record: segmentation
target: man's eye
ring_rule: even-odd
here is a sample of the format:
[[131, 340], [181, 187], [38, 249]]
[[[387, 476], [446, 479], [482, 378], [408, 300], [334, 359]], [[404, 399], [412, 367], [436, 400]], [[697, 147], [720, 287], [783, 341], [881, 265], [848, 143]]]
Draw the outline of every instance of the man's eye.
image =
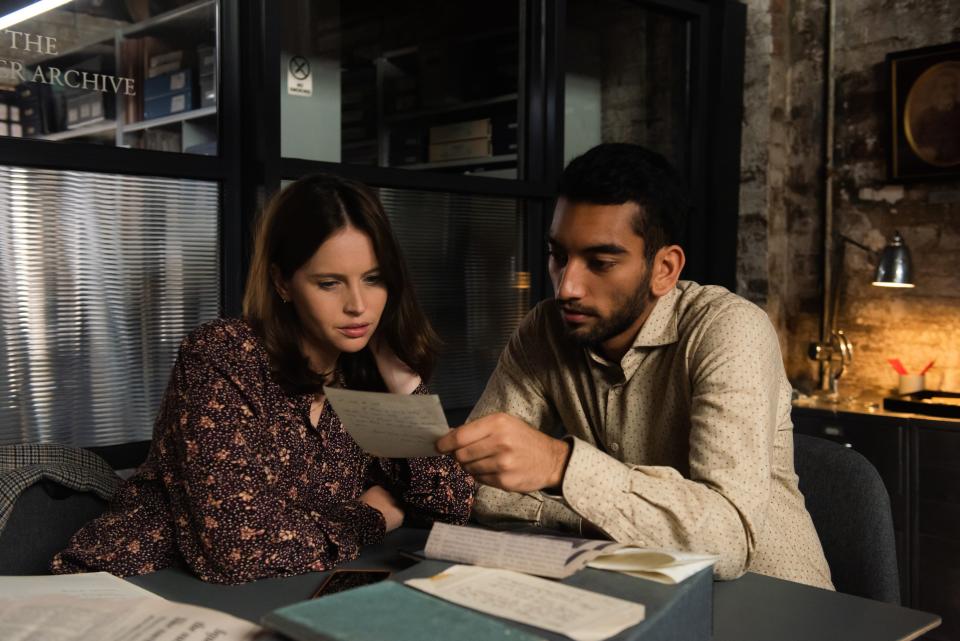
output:
[[550, 250], [548, 249], [547, 253], [549, 258], [561, 265], [565, 263], [567, 259], [566, 256], [561, 253], [554, 250]]
[[615, 261], [593, 260], [589, 264], [591, 269], [595, 271], [606, 271], [614, 267], [617, 263]]

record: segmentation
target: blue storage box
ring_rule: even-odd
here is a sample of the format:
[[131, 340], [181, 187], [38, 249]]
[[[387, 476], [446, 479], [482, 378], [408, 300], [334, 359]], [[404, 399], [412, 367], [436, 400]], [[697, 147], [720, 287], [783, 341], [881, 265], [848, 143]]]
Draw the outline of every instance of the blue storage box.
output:
[[159, 118], [178, 113], [188, 111], [192, 109], [192, 93], [189, 88], [185, 91], [167, 95], [145, 101], [144, 108], [144, 120], [149, 120]]
[[144, 83], [143, 94], [145, 104], [152, 100], [169, 95], [192, 91], [192, 76], [190, 68], [161, 74], [155, 77], [146, 79]]

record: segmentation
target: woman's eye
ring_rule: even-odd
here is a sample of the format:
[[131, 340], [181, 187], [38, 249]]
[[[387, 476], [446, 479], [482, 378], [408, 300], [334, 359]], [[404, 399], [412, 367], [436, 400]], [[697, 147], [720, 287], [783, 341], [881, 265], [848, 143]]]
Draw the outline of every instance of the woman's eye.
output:
[[337, 281], [320, 281], [316, 283], [318, 287], [324, 290], [330, 290], [334, 288], [338, 283]]
[[378, 274], [374, 275], [366, 276], [365, 281], [367, 284], [376, 285], [381, 284], [383, 281], [381, 275]]

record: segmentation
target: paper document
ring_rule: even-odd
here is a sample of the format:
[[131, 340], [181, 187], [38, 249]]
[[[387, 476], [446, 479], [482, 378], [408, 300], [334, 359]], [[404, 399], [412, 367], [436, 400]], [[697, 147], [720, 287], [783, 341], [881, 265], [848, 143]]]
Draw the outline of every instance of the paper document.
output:
[[217, 639], [236, 641], [252, 641], [262, 631], [260, 627], [218, 611], [172, 602], [106, 572], [49, 576], [0, 576], [0, 638], [4, 641], [210, 641]]
[[456, 565], [432, 577], [406, 580], [405, 584], [447, 601], [488, 614], [562, 634], [576, 641], [602, 641], [642, 621], [646, 613], [643, 605], [507, 570]]
[[5, 641], [211, 641], [216, 639], [224, 641], [252, 641], [263, 631], [259, 626], [217, 611], [169, 601], [159, 598], [87, 598], [59, 595], [0, 599], [0, 637]]
[[436, 440], [448, 433], [449, 429], [438, 395], [409, 395], [348, 390], [325, 386], [324, 393], [347, 431], [364, 451], [375, 456], [390, 458], [404, 458], [438, 456], [434, 446]]
[[434, 523], [423, 554], [428, 558], [505, 569], [551, 578], [565, 578], [585, 567], [616, 571], [669, 584], [677, 583], [714, 564], [720, 558], [716, 555], [643, 548], [610, 541], [493, 531], [480, 528]]
[[632, 547], [624, 547], [602, 555], [586, 563], [589, 567], [605, 570], [610, 570], [666, 584], [675, 584], [715, 564], [720, 557], [716, 555], [691, 553], [679, 551], [647, 549]]
[[12, 598], [19, 599], [37, 596], [63, 595], [90, 598], [161, 598], [153, 593], [106, 572], [85, 573], [51, 576], [0, 576], [0, 600]]
[[495, 531], [472, 527], [455, 526], [437, 522], [433, 525], [424, 551], [427, 558], [505, 569], [551, 578], [566, 578], [584, 567], [589, 560], [607, 549], [616, 549], [619, 545], [611, 541], [605, 541], [528, 535]]

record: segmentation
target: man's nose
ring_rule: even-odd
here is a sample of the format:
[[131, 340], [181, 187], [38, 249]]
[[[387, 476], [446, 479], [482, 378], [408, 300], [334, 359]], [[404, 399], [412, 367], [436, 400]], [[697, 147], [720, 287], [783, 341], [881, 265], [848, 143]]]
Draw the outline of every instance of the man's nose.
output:
[[555, 286], [556, 292], [556, 297], [560, 299], [577, 299], [582, 298], [584, 294], [583, 269], [576, 261], [570, 260], [561, 271], [557, 282]]

